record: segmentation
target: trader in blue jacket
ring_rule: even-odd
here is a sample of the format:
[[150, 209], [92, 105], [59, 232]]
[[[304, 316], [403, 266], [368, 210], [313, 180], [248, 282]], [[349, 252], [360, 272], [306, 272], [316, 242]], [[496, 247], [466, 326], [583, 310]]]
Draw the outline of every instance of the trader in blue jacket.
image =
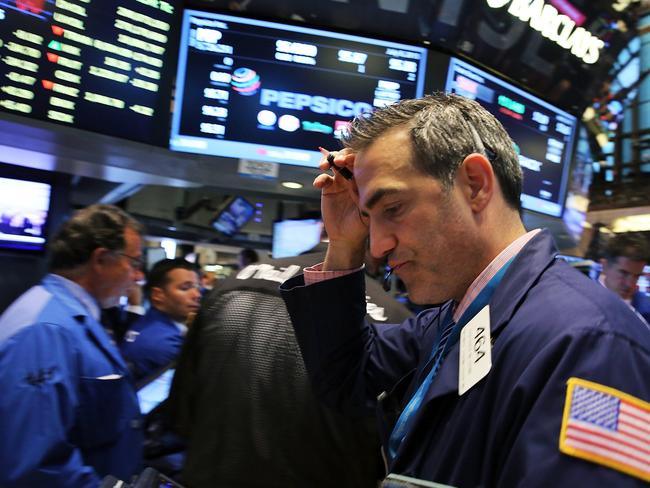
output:
[[120, 349], [136, 380], [147, 380], [171, 364], [179, 355], [187, 329], [187, 320], [198, 312], [201, 297], [200, 282], [197, 266], [181, 258], [159, 260], [148, 273], [145, 288], [151, 306], [145, 315], [138, 319], [126, 333]]
[[50, 272], [40, 284], [28, 290], [7, 309], [0, 319], [0, 487], [45, 487], [96, 488], [103, 477], [109, 474], [127, 480], [140, 470], [142, 446], [141, 418], [136, 393], [124, 361], [99, 322], [101, 306], [125, 294], [141, 276], [141, 225], [119, 208], [106, 205], [94, 205], [80, 211], [65, 223], [50, 244]]
[[[522, 174], [512, 142], [499, 122], [476, 102], [454, 95], [436, 94], [416, 100], [406, 100], [354, 120], [344, 140], [346, 149], [321, 162], [321, 169], [338, 169], [318, 176], [314, 185], [322, 190], [322, 213], [330, 240], [326, 260], [281, 285], [312, 383], [322, 399], [345, 410], [378, 408], [389, 478], [410, 477], [462, 487], [637, 486], [650, 479], [650, 381], [650, 335], [630, 308], [604, 288], [558, 260], [552, 238], [546, 230], [525, 231], [519, 213]], [[373, 256], [386, 256], [394, 272], [405, 282], [412, 302], [438, 305], [399, 325], [377, 327], [364, 320], [364, 280], [362, 266], [366, 237]], [[341, 166], [354, 175], [346, 180]]]

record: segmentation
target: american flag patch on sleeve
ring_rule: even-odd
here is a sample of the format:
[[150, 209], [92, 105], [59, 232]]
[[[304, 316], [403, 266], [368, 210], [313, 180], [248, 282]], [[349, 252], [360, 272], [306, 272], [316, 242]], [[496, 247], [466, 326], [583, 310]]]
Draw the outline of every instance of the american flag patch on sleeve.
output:
[[641, 400], [618, 390], [596, 383], [576, 378], [569, 378], [559, 445], [561, 452], [615, 469], [646, 481], [650, 481], [650, 403]]

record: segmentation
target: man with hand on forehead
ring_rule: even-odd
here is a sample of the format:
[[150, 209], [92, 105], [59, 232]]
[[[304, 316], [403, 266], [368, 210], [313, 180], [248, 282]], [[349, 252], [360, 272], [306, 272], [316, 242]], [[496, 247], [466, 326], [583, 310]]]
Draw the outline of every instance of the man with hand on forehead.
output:
[[[521, 169], [511, 140], [499, 122], [476, 102], [455, 95], [437, 94], [414, 100], [405, 100], [354, 120], [344, 138], [344, 149], [321, 161], [321, 170], [336, 169], [318, 176], [313, 184], [322, 191], [322, 212], [330, 243], [324, 262], [285, 282], [281, 287], [314, 388], [322, 400], [343, 410], [377, 409], [388, 473], [459, 486], [635, 486], [650, 479], [649, 444], [650, 420], [650, 336], [624, 303], [556, 257], [557, 250], [547, 229], [526, 231], [520, 217]], [[411, 302], [438, 305], [399, 325], [377, 327], [364, 319], [364, 274], [362, 268], [366, 238], [374, 257], [387, 257], [389, 265], [406, 285]], [[342, 169], [352, 172], [352, 178], [344, 177]]]

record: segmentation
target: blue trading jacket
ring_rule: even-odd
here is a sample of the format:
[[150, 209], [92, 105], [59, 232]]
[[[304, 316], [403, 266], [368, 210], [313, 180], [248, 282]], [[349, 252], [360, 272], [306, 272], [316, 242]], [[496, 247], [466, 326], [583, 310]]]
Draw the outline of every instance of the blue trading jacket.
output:
[[632, 299], [631, 304], [644, 319], [650, 324], [650, 300], [643, 292], [637, 291], [634, 295]]
[[[388, 471], [457, 486], [513, 487], [642, 486], [642, 480], [611, 468], [564, 454], [558, 449], [568, 380], [572, 376], [615, 388], [646, 402], [650, 402], [650, 335], [628, 305], [554, 256], [556, 252], [550, 233], [543, 231], [533, 238], [516, 257], [490, 301], [491, 336], [493, 340], [491, 372], [462, 396], [458, 395], [459, 345], [452, 347], [414, 418], [414, 426], [407, 434], [388, 466]], [[314, 388], [322, 399], [343, 409], [378, 407], [384, 446], [397, 417], [428, 370], [426, 364], [442, 318], [450, 304], [426, 311], [400, 325], [376, 327], [363, 321], [363, 273], [357, 273], [305, 287], [302, 275], [285, 282], [281, 287]], [[380, 402], [376, 397], [387, 391]]]
[[140, 415], [137, 397], [125, 364], [100, 324], [90, 316], [86, 309], [55, 277], [47, 276], [39, 285], [30, 289], [11, 305], [0, 320], [0, 487], [96, 487], [104, 476], [110, 474], [122, 479], [128, 479], [139, 471], [141, 463], [142, 439]]
[[147, 377], [167, 366], [179, 355], [184, 339], [174, 321], [166, 314], [151, 306], [146, 314], [136, 321], [129, 331], [125, 334], [125, 338], [120, 347], [123, 356], [132, 367], [133, 373], [137, 380]]

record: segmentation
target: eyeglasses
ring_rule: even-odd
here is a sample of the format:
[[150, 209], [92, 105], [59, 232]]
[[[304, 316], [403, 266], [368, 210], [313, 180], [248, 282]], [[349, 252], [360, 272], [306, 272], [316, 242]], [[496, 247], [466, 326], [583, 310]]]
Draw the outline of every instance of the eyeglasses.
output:
[[138, 257], [132, 256], [128, 254], [121, 252], [119, 254], [124, 257], [128, 258], [130, 266], [135, 270], [143, 270], [145, 262], [143, 257], [142, 256]]

